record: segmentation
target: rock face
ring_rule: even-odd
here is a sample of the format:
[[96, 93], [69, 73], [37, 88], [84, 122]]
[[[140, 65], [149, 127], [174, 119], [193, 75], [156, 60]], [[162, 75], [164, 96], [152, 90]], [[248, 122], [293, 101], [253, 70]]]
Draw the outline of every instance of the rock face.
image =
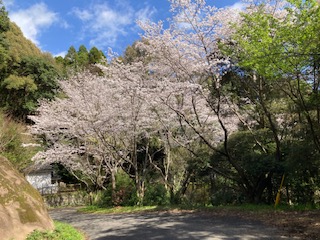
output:
[[24, 240], [29, 233], [36, 229], [45, 230], [53, 229], [53, 222], [50, 217], [40, 195], [25, 179], [18, 171], [14, 169], [10, 162], [7, 159], [0, 157], [0, 238], [3, 240]]

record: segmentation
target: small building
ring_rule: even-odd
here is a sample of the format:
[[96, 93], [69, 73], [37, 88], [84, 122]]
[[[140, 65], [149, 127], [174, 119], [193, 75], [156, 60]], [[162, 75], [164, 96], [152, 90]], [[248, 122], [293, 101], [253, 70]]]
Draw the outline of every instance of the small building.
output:
[[60, 179], [55, 173], [53, 166], [49, 164], [34, 164], [24, 170], [24, 173], [27, 180], [31, 185], [39, 191], [41, 195], [49, 194], [53, 194], [58, 192], [59, 186], [58, 182]]

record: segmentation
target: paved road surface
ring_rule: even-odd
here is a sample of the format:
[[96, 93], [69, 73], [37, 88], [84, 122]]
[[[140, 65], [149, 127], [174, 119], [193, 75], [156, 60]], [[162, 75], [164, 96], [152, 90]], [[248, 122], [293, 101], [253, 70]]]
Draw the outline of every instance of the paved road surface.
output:
[[195, 240], [214, 240], [218, 239], [239, 240], [248, 240], [257, 239], [261, 240], [274, 239], [289, 239], [281, 236], [280, 232], [274, 228], [268, 227], [259, 222], [245, 220], [235, 217], [225, 217], [209, 216], [197, 213], [158, 213], [112, 214], [90, 214], [78, 213], [76, 209], [68, 208], [60, 209], [51, 210], [50, 214], [53, 219], [69, 223], [75, 227], [84, 231], [91, 240], [117, 240], [121, 239], [130, 240], [172, 240], [176, 239]]

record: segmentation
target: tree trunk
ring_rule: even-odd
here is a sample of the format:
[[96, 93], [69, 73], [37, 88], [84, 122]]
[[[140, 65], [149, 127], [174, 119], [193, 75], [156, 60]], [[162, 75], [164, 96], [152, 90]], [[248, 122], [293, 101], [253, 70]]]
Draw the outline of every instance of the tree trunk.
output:
[[145, 192], [145, 181], [143, 180], [138, 180], [138, 183], [136, 184], [137, 190], [137, 196], [138, 200], [137, 204], [138, 206], [142, 206], [143, 204]]
[[116, 199], [116, 179], [115, 175], [116, 175], [115, 171], [111, 171], [111, 178], [112, 190], [111, 194], [112, 204], [115, 205], [117, 204]]

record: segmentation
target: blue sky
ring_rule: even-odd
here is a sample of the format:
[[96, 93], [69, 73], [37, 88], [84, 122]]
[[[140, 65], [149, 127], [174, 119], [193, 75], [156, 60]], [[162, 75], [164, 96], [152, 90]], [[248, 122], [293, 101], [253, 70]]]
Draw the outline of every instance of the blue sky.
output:
[[[13, 21], [20, 27], [26, 37], [34, 42], [41, 50], [49, 52], [55, 55], [64, 55], [70, 46], [74, 46], [77, 50], [82, 43], [89, 49], [94, 45], [105, 52], [110, 48], [115, 52], [122, 54], [126, 47], [139, 39], [139, 34], [141, 31], [136, 24], [136, 20], [141, 19], [149, 19], [153, 21], [166, 20], [170, 15], [169, 9], [171, 4], [166, 0], [63, 0], [3, 0], [4, 4], [9, 13], [9, 17]], [[220, 7], [237, 5], [239, 0], [207, 0], [207, 4], [214, 5]]]

